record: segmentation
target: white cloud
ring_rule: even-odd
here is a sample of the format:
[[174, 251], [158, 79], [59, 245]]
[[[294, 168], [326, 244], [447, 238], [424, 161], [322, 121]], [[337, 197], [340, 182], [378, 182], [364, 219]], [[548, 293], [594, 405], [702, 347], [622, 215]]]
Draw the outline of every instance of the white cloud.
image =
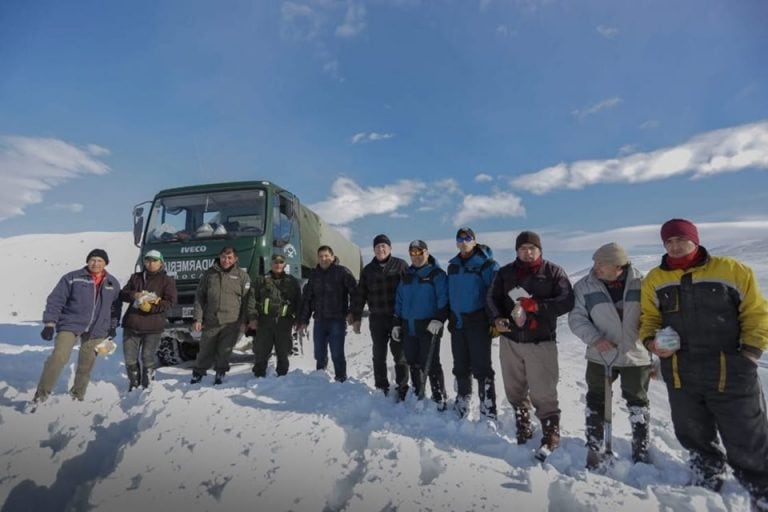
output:
[[474, 181], [478, 183], [488, 183], [493, 181], [494, 179], [493, 177], [489, 175], [484, 173], [480, 173], [474, 177]]
[[453, 218], [453, 222], [455, 226], [465, 225], [470, 222], [479, 219], [505, 217], [521, 217], [525, 216], [525, 209], [522, 205], [521, 198], [511, 193], [505, 192], [496, 192], [492, 196], [470, 195], [464, 196], [463, 203], [460, 210]]
[[580, 118], [595, 114], [603, 110], [615, 107], [622, 103], [622, 99], [618, 97], [612, 97], [603, 100], [595, 104], [582, 109], [575, 109], [570, 113], [574, 116]]
[[316, 11], [308, 5], [289, 1], [284, 1], [281, 6], [281, 31], [283, 36], [290, 39], [299, 40], [313, 40], [318, 36], [322, 29], [324, 22], [324, 17], [321, 12]]
[[65, 211], [73, 213], [79, 213], [83, 211], [84, 207], [81, 203], [55, 203], [47, 208], [53, 210], [58, 210]]
[[511, 181], [512, 186], [537, 194], [542, 194], [558, 189], [580, 189], [586, 186], [602, 183], [640, 183], [688, 174], [696, 178], [728, 172], [736, 172], [749, 169], [768, 169], [768, 122], [760, 122], [703, 133], [694, 137], [683, 144], [646, 153], [638, 153], [618, 158], [603, 160], [587, 160], [570, 163], [564, 163], [516, 178]]
[[390, 214], [411, 203], [415, 195], [427, 188], [423, 182], [408, 180], [400, 180], [392, 185], [363, 188], [349, 178], [342, 177], [336, 179], [332, 186], [330, 198], [309, 206], [331, 225], [343, 225], [365, 216], [379, 214]]
[[337, 37], [348, 38], [354, 37], [363, 31], [366, 26], [365, 18], [366, 14], [366, 10], [364, 4], [349, 0], [347, 4], [347, 8], [343, 23], [337, 27], [335, 33]]
[[639, 149], [638, 145], [632, 144], [627, 144], [625, 145], [624, 145], [620, 148], [619, 149], [618, 153], [622, 156], [630, 154], [637, 152]]
[[386, 140], [393, 138], [395, 135], [391, 133], [365, 132], [358, 132], [352, 136], [351, 141], [352, 144], [356, 144]]
[[612, 39], [618, 35], [619, 31], [617, 28], [600, 25], [595, 29], [599, 34], [608, 39]]
[[109, 150], [99, 146], [91, 145], [80, 148], [58, 139], [15, 136], [0, 136], [0, 177], [4, 185], [0, 190], [0, 220], [23, 214], [26, 206], [42, 202], [44, 192], [66, 181], [88, 175], [99, 175], [109, 172], [109, 167], [98, 158], [109, 155]]
[[643, 130], [653, 129], [659, 127], [660, 125], [659, 121], [655, 120], [647, 120], [640, 125], [639, 128]]

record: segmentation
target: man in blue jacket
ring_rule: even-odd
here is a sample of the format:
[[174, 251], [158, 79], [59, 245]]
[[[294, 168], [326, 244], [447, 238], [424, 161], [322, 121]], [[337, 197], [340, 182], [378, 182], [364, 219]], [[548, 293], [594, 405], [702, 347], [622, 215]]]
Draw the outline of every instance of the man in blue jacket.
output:
[[467, 413], [471, 399], [472, 387], [471, 375], [478, 381], [478, 395], [480, 403], [480, 414], [494, 420], [497, 415], [494, 375], [491, 360], [491, 346], [490, 323], [485, 309], [486, 295], [499, 266], [493, 258], [491, 249], [484, 245], [478, 244], [473, 229], [464, 226], [456, 232], [456, 243], [459, 253], [450, 260], [448, 268], [448, 286], [450, 311], [449, 326], [453, 359], [453, 371], [457, 385], [457, 396], [454, 406], [457, 415], [462, 419]]
[[[409, 250], [411, 265], [406, 271], [397, 289], [395, 301], [395, 315], [392, 337], [394, 341], [403, 341], [406, 357], [410, 370], [413, 389], [419, 391], [419, 399], [423, 398], [421, 391], [425, 383], [425, 379], [429, 377], [433, 402], [437, 402], [439, 411], [445, 410], [447, 397], [444, 382], [444, 376], [439, 357], [443, 325], [448, 315], [448, 290], [446, 273], [441, 269], [434, 258], [429, 254], [427, 244], [421, 240], [415, 240], [410, 243]], [[429, 359], [431, 345], [432, 359]]]
[[74, 345], [80, 340], [80, 347], [74, 383], [70, 393], [73, 399], [83, 400], [97, 355], [95, 350], [97, 345], [106, 337], [114, 337], [121, 310], [120, 285], [117, 279], [105, 270], [109, 262], [108, 254], [102, 249], [94, 249], [87, 255], [85, 267], [64, 275], [48, 297], [43, 317], [44, 327], [41, 333], [43, 339], [49, 341], [54, 340], [54, 351], [46, 360], [34, 398], [34, 402], [41, 402], [47, 399], [59, 377], [62, 370], [69, 360]]

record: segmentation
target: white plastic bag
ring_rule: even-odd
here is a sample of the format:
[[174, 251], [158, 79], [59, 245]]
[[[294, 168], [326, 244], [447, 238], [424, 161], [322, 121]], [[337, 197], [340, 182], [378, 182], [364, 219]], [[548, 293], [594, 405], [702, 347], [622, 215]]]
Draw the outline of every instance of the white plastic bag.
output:
[[655, 340], [657, 349], [672, 351], [677, 351], [680, 347], [680, 336], [672, 327], [668, 326], [656, 331], [656, 335]]

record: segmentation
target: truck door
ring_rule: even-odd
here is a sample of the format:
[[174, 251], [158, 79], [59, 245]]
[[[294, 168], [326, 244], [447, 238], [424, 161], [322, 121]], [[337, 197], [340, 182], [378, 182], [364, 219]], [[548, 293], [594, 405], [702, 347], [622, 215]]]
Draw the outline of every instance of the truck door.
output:
[[272, 225], [273, 243], [273, 253], [282, 254], [286, 260], [286, 272], [299, 278], [301, 273], [301, 252], [298, 210], [296, 198], [286, 190], [276, 196], [273, 205]]

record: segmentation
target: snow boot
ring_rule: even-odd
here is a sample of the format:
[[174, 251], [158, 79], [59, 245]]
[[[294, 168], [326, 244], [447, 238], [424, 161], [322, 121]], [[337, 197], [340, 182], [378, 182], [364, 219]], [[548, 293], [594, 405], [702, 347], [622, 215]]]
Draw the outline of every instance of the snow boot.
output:
[[447, 395], [444, 383], [444, 376], [442, 370], [441, 371], [433, 373], [429, 376], [429, 380], [431, 391], [432, 400], [437, 404], [437, 410], [443, 412], [447, 406]]
[[559, 446], [560, 438], [559, 420], [560, 418], [558, 414], [556, 414], [543, 419], [542, 420], [542, 426], [543, 434], [541, 442], [541, 448], [551, 452]]
[[715, 492], [719, 492], [724, 482], [725, 474], [725, 462], [724, 457], [714, 457], [701, 454], [697, 452], [691, 452], [690, 466], [693, 473], [692, 485], [700, 486]]
[[514, 407], [516, 423], [516, 432], [517, 444], [520, 445], [524, 444], [533, 437], [533, 427], [531, 423], [530, 410], [525, 406], [512, 406]]
[[491, 420], [497, 419], [497, 415], [496, 396], [494, 379], [492, 378], [478, 379], [478, 395], [480, 403], [480, 414]]
[[471, 399], [469, 395], [457, 395], [453, 408], [458, 418], [461, 419], [465, 417], [468, 413], [470, 402]]
[[197, 371], [193, 371], [192, 377], [190, 381], [190, 384], [196, 384], [200, 383], [205, 375], [205, 373], [202, 373]]
[[634, 463], [650, 463], [649, 452], [649, 438], [650, 412], [648, 407], [634, 406], [629, 406], [630, 422], [632, 429], [632, 459]]
[[597, 469], [603, 461], [601, 450], [604, 438], [604, 421], [601, 413], [587, 407], [586, 414], [585, 430], [587, 451], [586, 468], [592, 470]]
[[140, 383], [139, 376], [139, 369], [138, 365], [127, 365], [126, 370], [129, 382], [129, 386], [128, 391], [130, 392], [134, 389], [139, 387]]
[[223, 383], [223, 379], [225, 375], [225, 372], [217, 371], [215, 375], [214, 384], [215, 385], [219, 385]]
[[155, 380], [155, 369], [151, 368], [144, 367], [142, 370], [141, 386], [145, 389], [149, 388], [150, 384]]
[[415, 366], [411, 366], [410, 369], [411, 381], [414, 393], [420, 401], [423, 397], [419, 395], [421, 389], [422, 379], [422, 371], [420, 367]]

